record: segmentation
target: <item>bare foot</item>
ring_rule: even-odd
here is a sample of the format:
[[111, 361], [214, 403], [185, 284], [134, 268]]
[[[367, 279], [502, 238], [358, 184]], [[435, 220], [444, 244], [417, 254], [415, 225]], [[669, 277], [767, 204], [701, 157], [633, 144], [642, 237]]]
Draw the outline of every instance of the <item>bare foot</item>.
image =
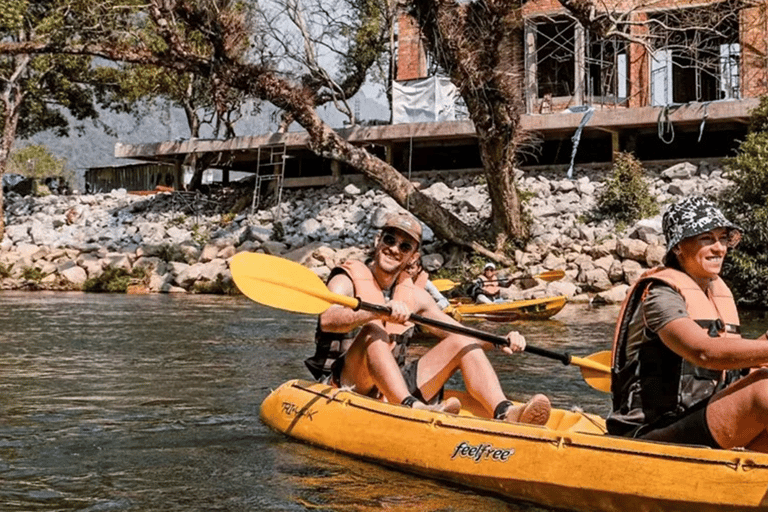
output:
[[437, 404], [430, 405], [419, 401], [414, 402], [412, 408], [416, 409], [427, 410], [438, 412], [444, 412], [452, 414], [458, 414], [461, 409], [461, 403], [459, 399], [455, 397], [451, 397]]
[[538, 425], [545, 425], [549, 418], [551, 411], [551, 405], [549, 400], [544, 394], [536, 394], [526, 404], [522, 405], [509, 407], [503, 419], [507, 422], [515, 422]]

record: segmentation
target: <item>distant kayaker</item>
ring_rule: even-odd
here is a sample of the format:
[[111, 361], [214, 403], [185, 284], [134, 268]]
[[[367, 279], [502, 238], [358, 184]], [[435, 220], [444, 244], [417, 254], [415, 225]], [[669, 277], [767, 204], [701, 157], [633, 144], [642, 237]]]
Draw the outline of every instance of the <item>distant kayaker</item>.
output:
[[[401, 279], [401, 274], [418, 256], [422, 230], [418, 220], [407, 214], [391, 215], [376, 238], [372, 255], [367, 262], [349, 261], [332, 270], [328, 283], [329, 290], [335, 293], [358, 297], [367, 302], [385, 304], [393, 311], [388, 315], [334, 305], [320, 315], [316, 337], [316, 354], [305, 362], [318, 380], [326, 379], [338, 387], [349, 387], [361, 394], [385, 398], [388, 402], [403, 404], [414, 408], [438, 410], [457, 413], [461, 405], [455, 398], [442, 402], [443, 386], [457, 370], [461, 370], [467, 390], [494, 417], [505, 421], [544, 424], [550, 415], [550, 402], [546, 396], [537, 394], [525, 404], [514, 406], [504, 394], [496, 374], [484, 351], [494, 348], [492, 344], [427, 326], [441, 340], [417, 360], [406, 362], [406, 352], [413, 325], [407, 322], [411, 312], [445, 323], [459, 324], [442, 311], [425, 289], [415, 286], [411, 278]], [[511, 355], [525, 349], [525, 338], [513, 330], [506, 337], [510, 344], [500, 350]]]
[[508, 279], [497, 277], [496, 268], [495, 264], [489, 262], [484, 266], [483, 273], [479, 275], [473, 284], [471, 295], [475, 302], [485, 304], [492, 303], [501, 299], [501, 287], [506, 286]]
[[741, 229], [729, 221], [710, 200], [693, 195], [669, 207], [661, 218], [666, 241], [665, 267], [658, 267], [645, 273], [628, 293], [619, 316], [614, 340], [612, 382], [613, 408], [607, 420], [609, 433], [628, 437], [722, 448], [743, 447], [768, 452], [768, 368], [755, 368], [768, 362], [768, 346], [766, 333], [756, 339], [741, 338], [737, 309], [731, 292], [719, 275], [728, 249], [736, 246], [741, 238]]

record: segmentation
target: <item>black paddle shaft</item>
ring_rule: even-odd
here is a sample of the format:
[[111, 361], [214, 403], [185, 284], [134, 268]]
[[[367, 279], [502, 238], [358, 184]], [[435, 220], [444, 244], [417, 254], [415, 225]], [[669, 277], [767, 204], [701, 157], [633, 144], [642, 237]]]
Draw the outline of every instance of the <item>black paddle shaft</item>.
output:
[[[504, 337], [483, 331], [460, 325], [452, 324], [414, 314], [410, 314], [409, 320], [415, 323], [436, 327], [447, 331], [465, 335], [501, 346], [508, 346], [508, 340]], [[537, 355], [560, 361], [565, 365], [571, 364], [571, 355], [567, 353], [559, 353], [526, 344], [524, 351]], [[389, 314], [391, 313], [391, 309], [386, 306], [364, 302], [358, 299], [358, 305], [356, 309], [363, 309], [368, 311]]]

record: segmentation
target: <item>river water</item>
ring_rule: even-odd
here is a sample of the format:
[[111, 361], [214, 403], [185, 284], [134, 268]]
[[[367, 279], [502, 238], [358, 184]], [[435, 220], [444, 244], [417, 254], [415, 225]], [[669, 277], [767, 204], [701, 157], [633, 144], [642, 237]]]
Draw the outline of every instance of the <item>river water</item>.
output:
[[[289, 379], [309, 376], [301, 361], [311, 353], [314, 318], [266, 308], [244, 298], [200, 295], [112, 295], [69, 293], [0, 292], [0, 510], [5, 511], [411, 511], [537, 511], [542, 509], [388, 469], [295, 442], [263, 426], [258, 417], [260, 403], [270, 390]], [[578, 369], [534, 355], [505, 356], [496, 352], [490, 354], [505, 389], [512, 398], [524, 399], [533, 392], [545, 391], [557, 407], [574, 407], [605, 415], [609, 397], [585, 385]], [[618, 308], [570, 304], [551, 320], [510, 325], [474, 324], [478, 328], [499, 333], [513, 327], [525, 335], [530, 344], [581, 356], [607, 349]], [[768, 327], [766, 313], [746, 315], [745, 334], [754, 336]]]

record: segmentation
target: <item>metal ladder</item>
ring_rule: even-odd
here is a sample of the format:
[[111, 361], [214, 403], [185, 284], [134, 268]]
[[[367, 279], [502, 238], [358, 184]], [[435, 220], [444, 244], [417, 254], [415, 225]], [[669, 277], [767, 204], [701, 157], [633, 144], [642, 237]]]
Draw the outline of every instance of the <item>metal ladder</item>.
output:
[[[276, 194], [277, 200], [275, 205], [280, 205], [282, 191], [284, 172], [286, 153], [286, 146], [283, 142], [282, 144], [266, 145], [257, 147], [257, 163], [255, 183], [251, 211], [252, 215], [259, 207], [262, 187], [265, 182], [275, 182]], [[262, 163], [262, 150], [267, 158], [266, 162]], [[262, 167], [266, 169], [262, 175]]]

